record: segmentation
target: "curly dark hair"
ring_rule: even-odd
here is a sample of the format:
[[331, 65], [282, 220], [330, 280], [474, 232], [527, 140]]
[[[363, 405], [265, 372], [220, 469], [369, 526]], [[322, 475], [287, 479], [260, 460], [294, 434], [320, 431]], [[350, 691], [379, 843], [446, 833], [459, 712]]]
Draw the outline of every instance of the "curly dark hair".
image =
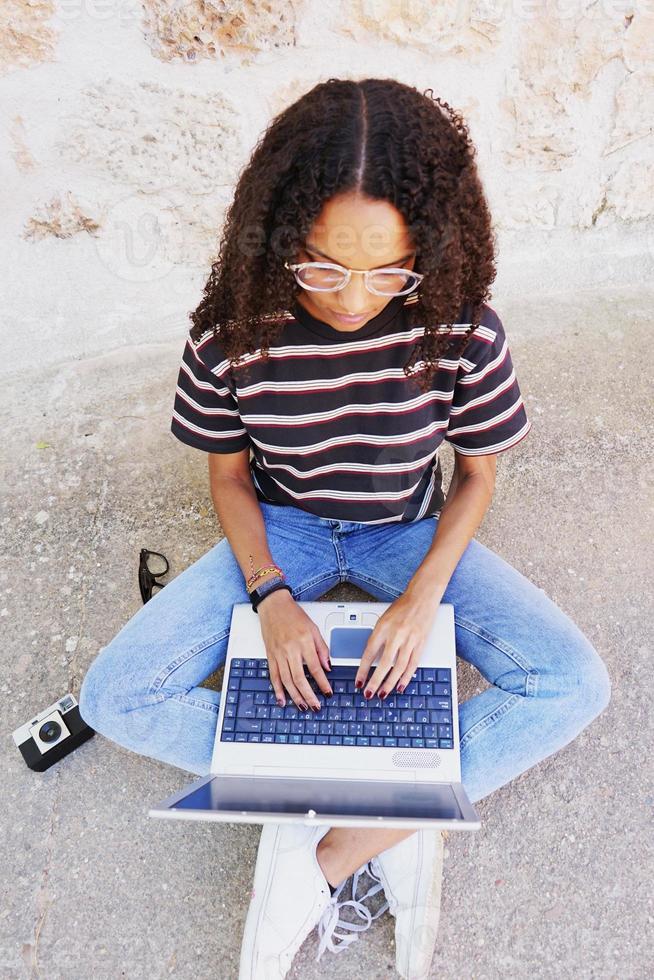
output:
[[[332, 78], [320, 83], [270, 121], [241, 174], [226, 216], [219, 249], [198, 308], [189, 315], [193, 323], [190, 333], [195, 342], [211, 328], [233, 368], [244, 354], [260, 348], [264, 360], [283, 326], [283, 318], [292, 308], [299, 286], [282, 262], [293, 261], [327, 200], [352, 190], [368, 197], [389, 202], [402, 214], [417, 252], [414, 269], [425, 276], [419, 287], [418, 301], [405, 307], [409, 326], [424, 325], [424, 335], [412, 349], [403, 371], [409, 376], [417, 359], [424, 360], [424, 370], [418, 375], [421, 391], [427, 391], [438, 361], [443, 355], [457, 359], [463, 352], [496, 276], [491, 215], [476, 167], [475, 150], [462, 117], [429, 89], [422, 94], [413, 87], [389, 78], [367, 78], [359, 81]], [[453, 343], [451, 331], [435, 332], [438, 326], [452, 326], [468, 302], [470, 328]]]

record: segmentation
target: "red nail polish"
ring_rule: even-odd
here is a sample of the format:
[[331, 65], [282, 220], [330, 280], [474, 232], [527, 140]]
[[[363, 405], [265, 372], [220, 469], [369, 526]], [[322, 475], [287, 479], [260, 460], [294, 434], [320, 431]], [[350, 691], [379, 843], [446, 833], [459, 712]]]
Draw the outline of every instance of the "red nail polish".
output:
[[358, 679], [355, 683], [355, 687], [358, 689], [362, 688], [363, 686], [363, 681], [359, 680]]
[[308, 709], [307, 703], [301, 702], [299, 708], [303, 711], [307, 711]]
[[370, 689], [366, 689], [364, 692], [364, 696], [366, 699], [370, 699], [373, 695], [372, 691]]
[[387, 692], [383, 690], [381, 691], [380, 691], [378, 696], [379, 696], [380, 699], [384, 699], [387, 695]]
[[402, 693], [404, 691], [405, 687], [404, 683], [397, 686], [398, 693]]
[[277, 705], [281, 707], [283, 707], [286, 705], [286, 701], [284, 699], [278, 698], [277, 701]]

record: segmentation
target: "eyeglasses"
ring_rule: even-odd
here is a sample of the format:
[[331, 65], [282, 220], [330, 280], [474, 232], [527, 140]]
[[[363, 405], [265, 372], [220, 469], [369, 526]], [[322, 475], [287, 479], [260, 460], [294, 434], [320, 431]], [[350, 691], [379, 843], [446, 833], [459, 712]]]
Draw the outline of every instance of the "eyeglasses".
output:
[[292, 272], [298, 284], [307, 290], [324, 292], [340, 291], [348, 284], [353, 273], [364, 275], [366, 286], [370, 292], [376, 295], [395, 296], [408, 294], [417, 288], [425, 276], [410, 270], [393, 267], [371, 270], [361, 270], [351, 269], [329, 262], [307, 262], [290, 264], [285, 261], [284, 266]]
[[163, 588], [165, 584], [156, 580], [166, 575], [169, 569], [169, 563], [166, 557], [162, 554], [144, 549], [140, 549], [139, 571], [138, 575], [140, 592], [144, 603], [148, 602], [152, 597], [153, 588]]

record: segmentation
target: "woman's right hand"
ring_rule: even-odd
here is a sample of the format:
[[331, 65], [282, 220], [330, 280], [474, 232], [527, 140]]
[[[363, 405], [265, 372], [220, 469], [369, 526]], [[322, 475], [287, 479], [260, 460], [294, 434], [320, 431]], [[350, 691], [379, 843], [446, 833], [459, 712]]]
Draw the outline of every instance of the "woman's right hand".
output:
[[268, 659], [270, 679], [280, 706], [286, 704], [285, 689], [300, 710], [306, 711], [308, 706], [318, 711], [321, 705], [304, 672], [304, 664], [306, 664], [318, 687], [327, 696], [332, 696], [332, 689], [324, 670], [331, 668], [328, 647], [317, 625], [298, 604], [289, 591], [280, 589], [265, 597], [258, 606], [262, 634]]

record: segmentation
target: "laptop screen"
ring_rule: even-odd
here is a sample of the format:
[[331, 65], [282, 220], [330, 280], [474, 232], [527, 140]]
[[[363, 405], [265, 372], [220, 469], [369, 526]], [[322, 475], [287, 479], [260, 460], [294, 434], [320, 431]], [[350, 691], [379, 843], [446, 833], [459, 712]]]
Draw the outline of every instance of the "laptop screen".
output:
[[452, 788], [449, 784], [421, 783], [407, 784], [369, 780], [359, 782], [352, 780], [281, 778], [259, 776], [255, 779], [236, 776], [217, 775], [172, 805], [170, 809], [178, 809], [202, 811], [295, 814], [303, 818], [311, 809], [317, 816], [362, 817], [415, 817], [427, 819], [460, 820], [464, 819]]

